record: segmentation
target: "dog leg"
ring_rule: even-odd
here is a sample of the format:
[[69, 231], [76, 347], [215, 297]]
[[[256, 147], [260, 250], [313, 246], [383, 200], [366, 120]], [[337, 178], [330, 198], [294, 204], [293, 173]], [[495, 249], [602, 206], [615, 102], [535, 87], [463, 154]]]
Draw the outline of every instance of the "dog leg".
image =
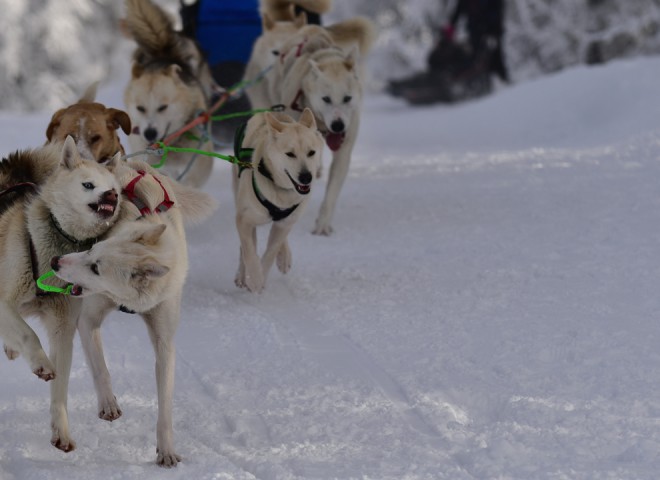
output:
[[[287, 241], [287, 237], [294, 223], [290, 222], [283, 223], [279, 222], [274, 222], [270, 231], [267, 246], [261, 261], [261, 268], [263, 273], [264, 283], [271, 268], [276, 256], [278, 257], [278, 268], [284, 273], [290, 268], [291, 262], [291, 256]], [[286, 271], [283, 271], [279, 261], [283, 259]], [[282, 255], [280, 253], [284, 251]]]
[[344, 143], [338, 151], [334, 152], [329, 174], [325, 195], [323, 200], [313, 233], [319, 235], [330, 235], [333, 230], [331, 225], [337, 200], [342, 187], [348, 172], [352, 151], [355, 141], [356, 133], [352, 135], [347, 135]]
[[20, 353], [16, 350], [13, 349], [9, 347], [5, 344], [4, 346], [4, 350], [6, 355], [9, 360], [14, 360], [19, 357]]
[[181, 461], [181, 457], [175, 453], [173, 442], [172, 400], [174, 388], [175, 360], [175, 353], [174, 336], [179, 322], [180, 310], [180, 299], [178, 295], [173, 295], [149, 312], [143, 315], [155, 353], [155, 366], [158, 397], [157, 446], [157, 464], [164, 467], [174, 467]]
[[[243, 266], [243, 274], [242, 278], [237, 277], [236, 286], [247, 288], [250, 292], [260, 292], [263, 288], [264, 277], [257, 253], [257, 235], [255, 226], [244, 220], [242, 216], [237, 215], [236, 223], [241, 245], [241, 259]], [[239, 266], [239, 275], [241, 270]]]
[[43, 349], [39, 339], [36, 334], [20, 315], [16, 309], [4, 302], [0, 302], [0, 336], [10, 345], [19, 352], [23, 354], [28, 362], [33, 373], [43, 380], [48, 381], [54, 379], [56, 370]]
[[78, 323], [78, 330], [85, 355], [92, 374], [98, 402], [98, 417], [104, 420], [113, 421], [121, 417], [122, 413], [112, 389], [110, 375], [104, 357], [101, 335], [101, 325], [108, 313], [116, 307], [114, 302], [100, 295], [84, 298], [82, 310]]
[[67, 409], [68, 387], [72, 358], [76, 319], [80, 311], [80, 301], [71, 301], [68, 307], [64, 311], [64, 315], [50, 316], [44, 322], [48, 331], [50, 347], [50, 357], [56, 368], [57, 376], [51, 384], [51, 425], [52, 431], [51, 444], [64, 452], [71, 452], [77, 447], [70, 435]]
[[280, 248], [277, 254], [276, 259], [276, 264], [280, 272], [284, 274], [288, 273], [292, 265], [292, 256], [290, 248], [287, 239], [285, 239]]

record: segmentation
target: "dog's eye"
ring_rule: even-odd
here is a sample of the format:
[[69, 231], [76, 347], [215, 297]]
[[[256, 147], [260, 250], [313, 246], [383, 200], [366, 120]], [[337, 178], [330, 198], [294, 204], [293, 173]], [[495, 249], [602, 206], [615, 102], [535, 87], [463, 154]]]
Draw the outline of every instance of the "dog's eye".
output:
[[271, 52], [274, 56], [278, 56], [280, 55], [280, 51], [278, 50], [272, 50]]
[[100, 135], [95, 135], [90, 139], [90, 143], [93, 144], [94, 144], [101, 140], [101, 139]]
[[85, 182], [81, 184], [85, 189], [89, 190], [93, 190], [95, 187], [93, 183], [89, 182]]
[[287, 157], [292, 158], [296, 158], [296, 156], [294, 152], [288, 152], [286, 153]]
[[322, 98], [323, 102], [327, 103], [325, 104], [330, 104], [331, 102], [331, 98], [329, 96], [325, 96], [323, 97]]
[[90, 268], [93, 274], [94, 273], [95, 275], [99, 275], [99, 272], [97, 263], [94, 263], [90, 265]]
[[308, 157], [311, 157], [315, 155], [316, 153], [316, 151], [314, 150], [312, 150], [308, 152]]
[[344, 97], [343, 100], [344, 103], [349, 103], [352, 99], [352, 97], [347, 95], [347, 96]]
[[166, 110], [168, 107], [168, 105], [163, 105], [159, 106], [157, 110], [158, 112], [162, 112]]
[[138, 106], [136, 107], [139, 112], [143, 113], [147, 112], [146, 111], [145, 107], [142, 106]]

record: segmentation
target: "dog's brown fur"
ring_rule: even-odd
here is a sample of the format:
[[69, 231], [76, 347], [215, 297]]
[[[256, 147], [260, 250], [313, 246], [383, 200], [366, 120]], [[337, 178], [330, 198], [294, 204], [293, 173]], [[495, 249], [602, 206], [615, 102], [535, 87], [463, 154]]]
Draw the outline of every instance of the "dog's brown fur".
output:
[[91, 156], [98, 162], [105, 162], [109, 160], [117, 153], [126, 154], [117, 131], [120, 127], [125, 134], [131, 134], [131, 120], [127, 113], [119, 109], [109, 108], [102, 104], [94, 101], [96, 85], [93, 85], [76, 103], [55, 112], [46, 130], [47, 143], [62, 144], [68, 135], [75, 140], [78, 150]]

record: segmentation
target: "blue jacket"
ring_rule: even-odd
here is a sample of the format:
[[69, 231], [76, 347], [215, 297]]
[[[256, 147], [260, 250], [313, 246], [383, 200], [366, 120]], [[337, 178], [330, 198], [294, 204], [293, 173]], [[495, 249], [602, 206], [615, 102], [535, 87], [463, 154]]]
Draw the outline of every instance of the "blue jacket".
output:
[[262, 32], [261, 18], [259, 13], [258, 0], [200, 0], [196, 31], [196, 37], [207, 57], [209, 64], [213, 66], [221, 62], [233, 61], [245, 64], [249, 59], [254, 41]]

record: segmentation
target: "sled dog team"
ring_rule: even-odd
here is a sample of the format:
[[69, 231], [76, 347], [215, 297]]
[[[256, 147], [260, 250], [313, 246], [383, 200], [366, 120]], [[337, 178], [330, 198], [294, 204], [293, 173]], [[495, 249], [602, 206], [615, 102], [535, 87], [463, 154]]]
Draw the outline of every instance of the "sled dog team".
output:
[[[55, 112], [47, 128], [45, 146], [11, 153], [0, 164], [0, 276], [0, 333], [8, 359], [23, 356], [36, 376], [51, 383], [51, 444], [66, 453], [76, 448], [68, 426], [67, 395], [74, 337], [76, 328], [94, 380], [100, 419], [114, 421], [122, 415], [103, 354], [100, 327], [107, 315], [115, 309], [142, 315], [155, 351], [158, 416], [156, 437], [157, 465], [174, 468], [181, 460], [173, 444], [172, 407], [175, 355], [173, 338], [179, 322], [181, 301], [188, 267], [185, 226], [207, 219], [216, 207], [214, 199], [202, 189], [213, 168], [213, 158], [202, 154], [170, 152], [162, 170], [150, 166], [158, 161], [145, 156], [126, 159], [126, 153], [140, 152], [181, 130], [225, 92], [214, 81], [209, 67], [195, 41], [178, 32], [169, 16], [152, 0], [127, 0], [123, 31], [137, 43], [124, 100], [126, 111], [95, 103], [96, 85], [91, 86], [78, 102]], [[260, 293], [273, 262], [283, 274], [290, 270], [293, 258], [286, 238], [307, 204], [313, 181], [321, 175], [321, 156], [326, 145], [333, 154], [326, 191], [313, 233], [330, 235], [335, 205], [346, 176], [359, 127], [362, 84], [360, 61], [373, 42], [374, 32], [369, 20], [356, 18], [327, 27], [308, 25], [305, 14], [294, 15], [294, 4], [322, 13], [330, 8], [330, 0], [261, 0], [263, 32], [256, 42], [245, 74], [248, 80], [266, 71], [263, 80], [247, 89], [253, 108], [265, 109], [281, 104], [284, 111], [257, 113], [237, 132], [234, 150], [241, 163], [232, 167], [237, 232], [241, 241], [236, 286]], [[204, 123], [188, 134], [173, 138], [172, 146], [207, 151], [214, 149]], [[48, 335], [50, 351], [48, 356], [25, 317], [40, 316]], [[272, 224], [267, 245], [261, 258], [257, 253], [256, 226]], [[43, 289], [44, 274], [52, 270], [56, 276], [47, 282], [69, 295]], [[130, 148], [125, 150], [120, 141], [119, 128], [127, 135]]]

